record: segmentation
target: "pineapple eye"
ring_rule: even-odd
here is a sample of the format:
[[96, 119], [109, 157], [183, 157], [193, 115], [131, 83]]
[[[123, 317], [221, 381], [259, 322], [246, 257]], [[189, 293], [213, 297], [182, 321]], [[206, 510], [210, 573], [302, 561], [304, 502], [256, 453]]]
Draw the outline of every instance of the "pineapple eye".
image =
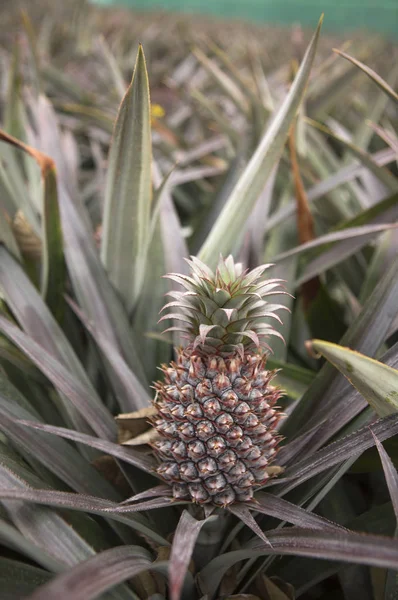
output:
[[212, 398], [208, 400], [203, 404], [203, 410], [206, 417], [210, 419], [213, 419], [219, 415], [221, 411], [221, 406], [219, 401], [215, 398]]
[[211, 457], [218, 457], [226, 448], [226, 444], [222, 437], [218, 436], [216, 436], [207, 441], [207, 446], [208, 450]]
[[209, 495], [206, 491], [202, 484], [198, 483], [191, 483], [188, 487], [192, 498], [194, 502], [203, 503], [209, 500]]
[[224, 470], [227, 469], [235, 464], [237, 460], [237, 456], [233, 450], [228, 450], [219, 457], [218, 460], [219, 467]]
[[207, 421], [201, 421], [198, 425], [196, 429], [197, 436], [201, 439], [206, 441], [207, 440], [214, 435], [215, 431], [215, 427], [214, 426], [211, 422]]
[[176, 460], [185, 458], [187, 456], [187, 452], [186, 445], [181, 441], [176, 441], [172, 444], [171, 448], [171, 452], [173, 456]]
[[221, 413], [223, 414], [219, 415], [215, 421], [216, 428], [219, 433], [225, 433], [230, 429], [234, 422], [233, 418], [230, 414], [226, 413]]
[[204, 483], [205, 486], [208, 491], [212, 494], [219, 492], [227, 485], [227, 482], [225, 478], [222, 474], [218, 474], [218, 475], [211, 477], [207, 478]]
[[236, 496], [231, 486], [227, 486], [223, 491], [213, 496], [213, 502], [217, 505], [222, 506], [226, 506], [234, 502]]
[[173, 485], [173, 494], [174, 498], [180, 499], [184, 499], [188, 497], [189, 495], [188, 487], [186, 484], [180, 483], [176, 483], [174, 484]]
[[180, 437], [184, 440], [189, 440], [195, 437], [195, 431], [194, 427], [191, 423], [185, 422], [178, 426], [178, 430]]
[[198, 477], [198, 473], [194, 463], [192, 462], [186, 462], [181, 464], [180, 463], [179, 469], [180, 475], [183, 480], [189, 482], [195, 481]]
[[212, 384], [210, 380], [208, 379], [204, 379], [204, 380], [200, 382], [197, 386], [195, 390], [195, 398], [200, 401], [202, 401], [206, 398], [209, 398], [213, 393]]
[[188, 456], [193, 459], [196, 460], [203, 457], [206, 453], [206, 449], [204, 444], [200, 441], [193, 441], [188, 444], [187, 449]]
[[213, 380], [213, 386], [214, 392], [218, 395], [219, 395], [224, 392], [231, 387], [231, 383], [229, 379], [224, 373], [219, 373], [221, 374], [216, 375]]
[[212, 474], [214, 474], [217, 470], [217, 464], [215, 460], [211, 458], [206, 458], [198, 462], [197, 468], [200, 474], [200, 475], [205, 476]]
[[203, 417], [203, 412], [201, 407], [199, 403], [191, 403], [186, 409], [186, 417], [192, 422], [194, 422]]

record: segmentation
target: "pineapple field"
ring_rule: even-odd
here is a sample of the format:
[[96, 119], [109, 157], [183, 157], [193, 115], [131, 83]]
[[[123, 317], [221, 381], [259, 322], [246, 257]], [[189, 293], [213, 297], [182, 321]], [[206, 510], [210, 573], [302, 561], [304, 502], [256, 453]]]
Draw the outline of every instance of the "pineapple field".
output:
[[360, 30], [340, 37], [321, 32], [323, 16], [314, 13], [314, 29], [269, 28], [246, 24], [95, 7], [82, 0], [66, 3], [36, 0], [22, 7], [6, 0], [0, 5], [0, 335], [0, 600], [332, 600], [392, 600], [398, 596], [398, 149], [397, 44]]

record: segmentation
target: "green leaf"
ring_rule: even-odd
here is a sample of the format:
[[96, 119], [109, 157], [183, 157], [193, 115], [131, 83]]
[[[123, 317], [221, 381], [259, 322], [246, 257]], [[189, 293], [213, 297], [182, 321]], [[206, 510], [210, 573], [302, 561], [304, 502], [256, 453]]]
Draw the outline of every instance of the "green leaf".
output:
[[144, 54], [140, 45], [131, 83], [121, 104], [114, 131], [112, 144], [109, 156], [109, 163], [106, 188], [101, 255], [111, 280], [120, 293], [129, 312], [133, 307], [139, 295], [144, 277], [150, 224], [150, 215], [152, 196], [151, 165], [152, 158], [151, 141], [151, 127], [149, 86]]
[[160, 334], [164, 328], [164, 323], [157, 324], [159, 313], [164, 303], [164, 297], [170, 286], [163, 276], [166, 272], [164, 263], [165, 259], [165, 253], [162, 239], [161, 220], [159, 216], [154, 229], [154, 234], [147, 255], [147, 271], [143, 280], [138, 301], [132, 317], [132, 326], [133, 334], [139, 345], [142, 362], [146, 367], [146, 376], [149, 382], [158, 378], [157, 365], [170, 361], [170, 350], [167, 344], [162, 340], [150, 337], [146, 334], [154, 332]]
[[373, 175], [383, 183], [390, 192], [397, 192], [398, 188], [398, 180], [388, 169], [381, 167], [375, 162], [369, 154], [350, 142], [340, 135], [338, 135], [332, 130], [330, 128], [311, 119], [307, 118], [306, 120], [311, 126], [327, 135], [340, 144], [343, 148], [357, 159], [361, 161], [362, 165], [368, 169]]
[[58, 202], [57, 183], [55, 166], [50, 164], [47, 172], [43, 175], [44, 183], [44, 190], [42, 224], [43, 253], [41, 277], [41, 290], [47, 304], [52, 311], [54, 315], [59, 321], [62, 316], [63, 308], [63, 298], [66, 274], [63, 250], [63, 240]]
[[379, 416], [386, 416], [398, 412], [398, 370], [392, 368], [360, 353], [333, 343], [317, 340], [312, 340], [308, 345], [313, 351], [322, 355], [338, 369], [352, 384], [362, 395], [368, 402]]
[[238, 181], [212, 229], [199, 252], [199, 258], [211, 268], [215, 267], [220, 253], [226, 256], [231, 251], [245, 223], [265, 185], [275, 163], [278, 159], [282, 151], [289, 132], [290, 127], [295, 117], [305, 91], [315, 54], [322, 21], [321, 19], [292, 86], [280, 109], [275, 116], [246, 168]]
[[216, 83], [223, 91], [234, 103], [240, 111], [247, 115], [249, 110], [249, 106], [248, 102], [240, 88], [230, 76], [213, 60], [208, 57], [201, 49], [197, 47], [193, 51], [193, 53], [205, 70], [208, 73], [212, 76]]

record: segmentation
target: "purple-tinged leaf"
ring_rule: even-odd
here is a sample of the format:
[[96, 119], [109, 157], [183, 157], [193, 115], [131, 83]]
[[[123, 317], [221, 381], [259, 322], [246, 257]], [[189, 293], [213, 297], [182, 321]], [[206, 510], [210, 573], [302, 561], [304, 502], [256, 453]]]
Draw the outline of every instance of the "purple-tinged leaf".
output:
[[[329, 468], [342, 462], [355, 455], [359, 456], [367, 449], [374, 445], [374, 440], [368, 426], [366, 426], [314, 453], [288, 468], [285, 472], [283, 477], [273, 480], [271, 484], [288, 484], [283, 488], [284, 493]], [[377, 436], [380, 441], [384, 441], [398, 433], [398, 420], [396, 415], [390, 415], [379, 420], [372, 424], [372, 432]]]
[[[345, 259], [356, 253], [362, 248], [372, 241], [375, 236], [387, 230], [396, 229], [396, 224], [382, 226], [376, 225], [367, 227], [373, 227], [373, 232], [341, 240], [342, 241], [336, 243], [330, 248], [326, 248], [322, 253], [307, 264], [302, 273], [295, 282], [295, 286], [298, 287], [305, 283], [315, 276], [339, 264]], [[383, 215], [387, 218], [395, 219], [398, 212], [396, 207], [388, 214]]]
[[271, 545], [267, 537], [263, 532], [255, 520], [250, 511], [249, 508], [253, 508], [247, 503], [240, 503], [236, 504], [233, 504], [227, 507], [229, 511], [237, 517], [251, 529], [263, 542], [269, 546]]
[[78, 202], [74, 203], [65, 188], [60, 186], [59, 199], [64, 239], [64, 251], [75, 294], [80, 305], [98, 330], [99, 328], [110, 344], [114, 345], [122, 354], [127, 363], [142, 384], [146, 382], [143, 368], [134, 344], [129, 321], [121, 303], [107, 276], [106, 272], [101, 262], [94, 244], [93, 232], [83, 205]]
[[[341, 344], [349, 346], [370, 356], [374, 355], [386, 336], [397, 315], [398, 273], [398, 258], [385, 273], [378, 285], [365, 304], [360, 314], [341, 340]], [[312, 428], [321, 420], [325, 420], [327, 413], [336, 407], [336, 395], [346, 393], [350, 386], [349, 382], [340, 374], [336, 375], [331, 365], [326, 364], [320, 370], [315, 379], [280, 430], [288, 439], [294, 435], [301, 435], [305, 431]]]
[[4, 317], [0, 316], [0, 330], [20, 349], [24, 352], [39, 369], [53, 384], [60, 393], [64, 394], [84, 418], [91, 428], [100, 436], [110, 439], [114, 437], [116, 432], [116, 426], [112, 417], [108, 410], [99, 400], [94, 391], [84, 385], [47, 351]]
[[310, 444], [312, 439], [315, 435], [319, 428], [322, 423], [319, 425], [317, 425], [290, 441], [280, 448], [277, 459], [278, 465], [285, 467], [288, 463], [294, 459], [297, 460], [297, 457], [300, 456], [301, 451], [305, 448]]
[[372, 428], [370, 428], [372, 434], [375, 442], [375, 444], [379, 453], [384, 473], [386, 481], [389, 491], [394, 512], [398, 523], [398, 474], [396, 469], [392, 461], [377, 437], [374, 433]]
[[151, 400], [147, 391], [142, 385], [119, 352], [116, 346], [109, 341], [102, 330], [97, 328], [88, 318], [84, 313], [72, 300], [68, 298], [68, 302], [71, 307], [80, 320], [92, 336], [103, 354], [104, 358], [110, 363], [109, 375], [121, 408], [123, 412], [128, 412], [141, 409], [150, 405]]
[[[324, 196], [328, 193], [336, 189], [338, 186], [351, 181], [362, 174], [364, 169], [362, 165], [354, 162], [323, 180], [308, 190], [307, 196], [310, 203]], [[268, 219], [265, 225], [265, 233], [295, 214], [296, 208], [296, 201], [294, 199], [280, 209]], [[370, 156], [378, 166], [383, 166], [392, 162], [395, 160], [395, 154], [393, 150], [389, 149], [384, 149]]]
[[183, 583], [192, 555], [196, 541], [201, 529], [209, 519], [199, 521], [193, 518], [188, 511], [184, 510], [181, 516], [175, 532], [172, 544], [169, 565], [170, 595], [172, 600], [180, 600]]
[[[98, 406], [102, 404], [95, 391], [83, 367], [66, 337], [36, 289], [23, 270], [20, 264], [11, 257], [4, 247], [0, 247], [0, 284], [6, 301], [10, 309], [24, 331], [31, 338], [69, 371], [80, 385], [84, 386], [95, 399]], [[65, 409], [74, 428], [91, 433], [91, 430], [83, 417], [73, 405], [62, 397]], [[28, 307], [25, 301], [29, 298]]]
[[2, 487], [0, 490], [0, 500], [16, 500], [60, 508], [85, 512], [102, 516], [107, 518], [116, 520], [127, 525], [157, 543], [166, 546], [170, 543], [156, 532], [151, 527], [143, 515], [120, 515], [115, 512], [118, 507], [116, 503], [93, 496], [81, 494], [42, 489], [6, 489]]
[[[100, 545], [105, 543], [105, 537], [98, 531], [97, 542], [91, 543], [81, 534], [79, 530], [66, 519], [64, 515], [45, 506], [34, 506], [20, 502], [11, 502], [4, 500], [2, 502], [9, 518], [23, 536], [34, 543], [38, 550], [42, 549], [47, 554], [58, 560], [62, 568], [67, 568], [95, 554], [95, 543]], [[8, 488], [30, 489], [26, 480], [8, 467], [3, 465], [0, 469], [0, 489], [6, 492]], [[32, 483], [36, 483], [34, 477]], [[82, 516], [84, 521], [87, 517]]]
[[[278, 464], [285, 465], [294, 458], [297, 462], [298, 456], [301, 460], [304, 454], [312, 454], [316, 451], [335, 435], [345, 426], [361, 413], [361, 420], [363, 425], [365, 425], [365, 421], [370, 422], [373, 418], [373, 411], [367, 411], [363, 412], [368, 405], [361, 395], [351, 385], [348, 390], [343, 390], [335, 395], [333, 405], [319, 410], [318, 423], [309, 430], [310, 435], [306, 443], [305, 437], [306, 433], [288, 443], [283, 447], [278, 455]], [[398, 368], [398, 342], [380, 358], [383, 363], [393, 368]], [[296, 449], [296, 439], [299, 443]], [[341, 407], [344, 402], [344, 411]]]
[[150, 510], [190, 503], [188, 500], [177, 500], [170, 496], [168, 497], [163, 497], [155, 498], [134, 504], [118, 506], [110, 512], [117, 514], [138, 512], [139, 511]]
[[335, 560], [341, 562], [369, 565], [398, 570], [398, 545], [395, 540], [385, 537], [350, 532], [324, 531], [293, 528], [275, 530], [267, 532], [267, 536], [271, 545], [266, 545], [256, 540], [250, 543], [247, 548], [227, 553], [213, 559], [199, 574], [199, 581], [202, 592], [212, 597], [215, 593], [226, 571], [236, 563], [246, 559], [270, 555], [282, 555], [305, 556], [313, 558]]
[[[33, 432], [16, 421], [21, 418], [27, 419], [34, 418], [28, 412], [17, 405], [4, 406], [1, 398], [0, 403], [0, 429], [13, 443], [17, 445], [22, 454], [33, 457], [47, 468], [74, 490], [84, 493], [94, 493], [117, 501], [119, 496], [114, 488], [101, 475], [93, 466], [82, 457], [74, 447], [63, 440], [58, 438], [50, 439], [42, 433]], [[30, 419], [24, 422], [31, 423]]]
[[369, 225], [365, 225], [357, 227], [351, 227], [323, 235], [317, 238], [276, 256], [273, 260], [276, 263], [291, 257], [303, 254], [313, 249], [323, 245], [341, 242], [375, 234], [381, 233], [389, 229], [398, 227], [398, 224], [384, 223], [385, 224]]
[[137, 467], [148, 473], [150, 473], [156, 476], [155, 470], [156, 462], [150, 457], [126, 447], [101, 439], [97, 438], [71, 430], [65, 428], [45, 425], [24, 420], [18, 420], [17, 423], [52, 434], [84, 444], [97, 449], [107, 454], [111, 455]]
[[310, 512], [290, 502], [271, 494], [260, 492], [255, 494], [255, 502], [244, 503], [249, 509], [287, 522], [300, 527], [334, 531], [345, 530], [345, 528], [325, 518]]
[[[124, 546], [110, 549], [82, 562], [73, 568], [59, 575], [43, 586], [39, 587], [29, 598], [29, 600], [70, 600], [91, 600], [118, 584], [123, 582], [151, 568], [152, 564], [150, 554], [140, 547], [136, 546]], [[161, 569], [164, 564], [158, 563], [156, 567]]]
[[131, 503], [140, 501], [144, 499], [162, 496], [170, 496], [170, 487], [166, 485], [160, 485], [149, 489], [135, 495], [123, 501], [120, 505], [125, 505]]

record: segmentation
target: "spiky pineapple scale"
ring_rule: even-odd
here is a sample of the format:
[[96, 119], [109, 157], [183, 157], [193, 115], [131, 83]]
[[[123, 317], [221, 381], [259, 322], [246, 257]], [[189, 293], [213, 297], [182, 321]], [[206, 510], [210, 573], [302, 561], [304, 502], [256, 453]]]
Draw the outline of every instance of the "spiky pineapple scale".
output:
[[273, 407], [282, 393], [270, 384], [274, 373], [265, 369], [264, 339], [273, 334], [278, 335], [264, 319], [274, 314], [282, 306], [269, 304], [263, 298], [276, 290], [280, 293], [279, 282], [275, 280], [262, 281], [265, 266], [245, 274], [230, 256], [226, 261], [221, 259], [215, 275], [196, 259], [190, 262], [192, 277], [170, 276], [184, 286], [185, 292], [171, 292], [176, 301], [167, 304], [165, 308], [176, 307], [181, 312], [168, 314], [164, 318], [179, 318], [183, 324], [181, 329], [189, 340], [187, 348], [178, 350], [176, 362], [163, 367], [164, 381], [156, 383], [157, 394], [154, 403], [159, 413], [153, 422], [161, 438], [153, 445], [160, 460], [158, 474], [171, 485], [175, 498], [189, 498], [196, 502], [225, 506], [234, 502], [250, 500], [255, 489], [265, 483], [268, 478], [267, 467], [275, 453], [278, 440], [275, 428], [282, 414]]

